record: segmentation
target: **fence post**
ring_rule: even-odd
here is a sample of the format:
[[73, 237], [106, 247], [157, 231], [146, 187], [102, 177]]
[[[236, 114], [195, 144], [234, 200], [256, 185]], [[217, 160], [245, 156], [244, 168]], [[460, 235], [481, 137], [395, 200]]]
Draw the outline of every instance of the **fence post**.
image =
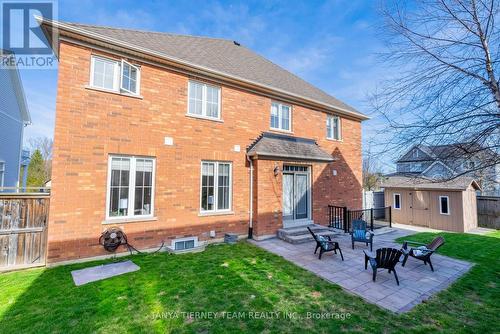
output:
[[374, 228], [374, 210], [372, 207], [370, 210], [370, 226], [372, 232]]
[[348, 233], [349, 227], [348, 228], [349, 222], [349, 218], [348, 211], [347, 207], [343, 207], [343, 214], [344, 232], [347, 233]]
[[389, 211], [389, 227], [392, 228], [392, 207], [390, 206], [388, 207]]

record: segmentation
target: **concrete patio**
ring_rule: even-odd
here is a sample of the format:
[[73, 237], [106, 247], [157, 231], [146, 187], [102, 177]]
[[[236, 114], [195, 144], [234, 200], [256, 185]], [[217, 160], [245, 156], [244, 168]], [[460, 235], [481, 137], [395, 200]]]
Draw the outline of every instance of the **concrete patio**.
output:
[[[325, 253], [320, 261], [314, 253], [315, 242], [309, 242], [301, 244], [291, 244], [276, 238], [260, 241], [250, 241], [256, 245], [268, 251], [281, 256], [299, 266], [329, 281], [339, 285], [348, 292], [355, 294], [369, 302], [391, 311], [399, 313], [406, 312], [438, 292], [445, 289], [472, 267], [471, 263], [439, 255], [439, 251], [431, 257], [435, 271], [433, 273], [429, 266], [413, 258], [409, 258], [405, 267], [396, 266], [397, 273], [401, 284], [397, 285], [393, 273], [389, 274], [386, 270], [378, 270], [376, 283], [372, 281], [372, 271], [369, 265], [366, 271], [364, 267], [364, 255], [363, 251], [370, 248], [361, 243], [357, 243], [352, 251], [350, 238], [348, 234], [340, 233], [333, 240], [338, 241], [342, 250], [345, 261], [341, 260], [340, 254]], [[412, 229], [394, 228], [383, 231], [376, 231], [373, 248], [375, 252], [376, 248], [388, 247], [401, 248], [401, 245], [393, 241], [398, 238], [416, 233]]]

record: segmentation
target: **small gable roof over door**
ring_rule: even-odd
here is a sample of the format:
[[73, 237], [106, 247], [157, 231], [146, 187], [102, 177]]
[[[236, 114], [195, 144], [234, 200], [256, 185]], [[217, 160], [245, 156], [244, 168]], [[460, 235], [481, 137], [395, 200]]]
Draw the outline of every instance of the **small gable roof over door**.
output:
[[247, 155], [255, 159], [262, 158], [266, 159], [273, 158], [302, 161], [331, 162], [335, 160], [332, 156], [320, 148], [317, 144], [315, 140], [279, 134], [265, 132], [247, 149]]

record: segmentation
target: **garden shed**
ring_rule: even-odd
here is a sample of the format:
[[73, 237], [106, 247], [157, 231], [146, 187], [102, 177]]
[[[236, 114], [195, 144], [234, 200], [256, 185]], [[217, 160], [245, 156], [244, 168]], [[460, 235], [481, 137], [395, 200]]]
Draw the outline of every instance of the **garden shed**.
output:
[[476, 191], [481, 189], [473, 178], [463, 176], [440, 182], [434, 180], [412, 176], [390, 176], [383, 182], [382, 186], [385, 190], [385, 205], [392, 207], [392, 220], [396, 223], [427, 227], [435, 229], [459, 232], [465, 232], [477, 227], [477, 214]]

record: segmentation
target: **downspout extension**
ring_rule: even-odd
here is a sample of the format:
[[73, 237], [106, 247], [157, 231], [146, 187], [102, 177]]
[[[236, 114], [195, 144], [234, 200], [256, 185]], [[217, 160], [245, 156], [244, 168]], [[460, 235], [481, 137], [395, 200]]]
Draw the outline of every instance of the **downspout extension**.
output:
[[250, 176], [249, 180], [250, 184], [249, 190], [250, 188], [249, 201], [249, 222], [248, 239], [253, 239], [253, 160], [248, 157], [250, 156], [246, 155], [246, 159], [248, 160], [250, 168]]

